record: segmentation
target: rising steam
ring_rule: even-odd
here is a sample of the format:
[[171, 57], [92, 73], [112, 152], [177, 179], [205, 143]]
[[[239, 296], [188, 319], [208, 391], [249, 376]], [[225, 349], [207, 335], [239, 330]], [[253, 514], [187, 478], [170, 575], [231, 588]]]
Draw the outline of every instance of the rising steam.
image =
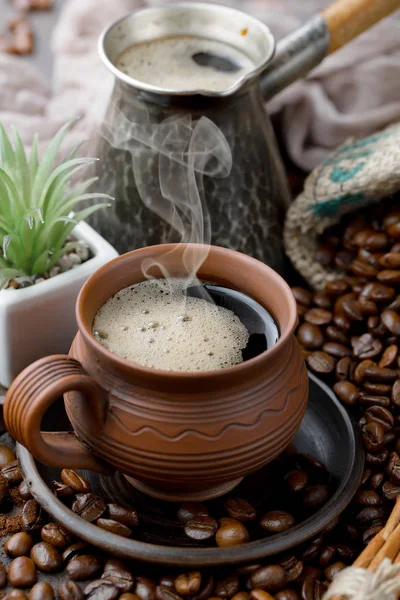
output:
[[[196, 121], [189, 115], [171, 117], [159, 123], [152, 123], [144, 103], [133, 100], [130, 104], [130, 113], [135, 113], [135, 120], [129, 120], [120, 107], [120, 99], [116, 99], [109, 113], [112, 117], [112, 123], [118, 123], [118, 127], [106, 121], [102, 126], [101, 133], [113, 147], [129, 151], [131, 155], [135, 182], [142, 201], [147, 207], [170, 225], [177, 233], [181, 241], [201, 244], [193, 250], [186, 249], [184, 256], [184, 265], [189, 280], [193, 280], [199, 268], [206, 258], [211, 240], [211, 224], [203, 187], [203, 177], [222, 178], [229, 176], [232, 165], [232, 155], [228, 142], [220, 129], [209, 119], [203, 116]], [[166, 279], [169, 275], [161, 262], [145, 262], [142, 267], [145, 276], [150, 277], [149, 270], [157, 264]], [[153, 165], [155, 160], [158, 167], [158, 175], [150, 170], [149, 165]]]

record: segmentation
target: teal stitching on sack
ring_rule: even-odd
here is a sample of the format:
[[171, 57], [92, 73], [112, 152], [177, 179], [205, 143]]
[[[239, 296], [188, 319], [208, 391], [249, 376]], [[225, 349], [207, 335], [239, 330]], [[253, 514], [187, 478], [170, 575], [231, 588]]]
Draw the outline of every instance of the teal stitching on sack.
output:
[[331, 181], [335, 183], [341, 183], [353, 179], [365, 165], [366, 161], [359, 163], [350, 169], [346, 169], [341, 167], [335, 167], [332, 171], [330, 178]]
[[355, 160], [359, 158], [365, 158], [372, 155], [374, 151], [366, 151], [362, 152], [357, 152], [359, 153], [340, 155], [332, 158], [325, 161], [324, 165], [336, 164], [346, 160]]
[[341, 151], [349, 151], [364, 147], [368, 145], [378, 141], [383, 138], [391, 137], [396, 132], [393, 130], [385, 130], [381, 132], [362, 139], [358, 141], [348, 145], [342, 147]]
[[334, 216], [346, 212], [346, 209], [350, 208], [354, 208], [354, 204], [358, 208], [368, 203], [363, 193], [359, 192], [359, 193], [338, 196], [329, 200], [315, 204], [311, 208], [315, 216]]

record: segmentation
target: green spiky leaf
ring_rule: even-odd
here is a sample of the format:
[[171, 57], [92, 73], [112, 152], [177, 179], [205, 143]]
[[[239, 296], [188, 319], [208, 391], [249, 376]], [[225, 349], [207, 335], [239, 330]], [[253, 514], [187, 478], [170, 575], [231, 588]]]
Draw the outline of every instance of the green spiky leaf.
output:
[[39, 139], [36, 133], [33, 139], [29, 160], [18, 132], [14, 131], [14, 144], [12, 144], [4, 128], [0, 122], [0, 290], [11, 277], [19, 275], [30, 275], [47, 272], [59, 259], [65, 253], [78, 246], [79, 242], [66, 243], [74, 228], [78, 222], [85, 219], [99, 209], [111, 205], [104, 202], [93, 205], [80, 211], [76, 210], [78, 204], [87, 200], [100, 199], [113, 200], [107, 194], [85, 192], [97, 181], [96, 177], [75, 181], [79, 172], [87, 167], [97, 159], [76, 156], [82, 144], [75, 148], [60, 160], [58, 156], [66, 133], [74, 125], [75, 120], [67, 123], [59, 130], [44, 152], [43, 157], [39, 160]]

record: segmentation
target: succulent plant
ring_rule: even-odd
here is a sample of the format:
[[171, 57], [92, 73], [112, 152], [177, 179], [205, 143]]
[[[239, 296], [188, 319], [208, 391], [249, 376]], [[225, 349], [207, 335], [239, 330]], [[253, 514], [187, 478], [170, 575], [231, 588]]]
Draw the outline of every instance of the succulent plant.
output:
[[109, 195], [98, 193], [86, 193], [89, 188], [98, 178], [93, 177], [71, 185], [71, 178], [96, 160], [96, 158], [76, 157], [80, 145], [55, 165], [55, 162], [65, 135], [75, 121], [70, 121], [59, 130], [47, 147], [40, 162], [38, 156], [39, 139], [36, 133], [34, 137], [29, 160], [19, 134], [14, 130], [14, 147], [4, 128], [0, 123], [0, 250], [0, 289], [6, 285], [9, 280], [17, 276], [47, 273], [63, 255], [79, 245], [78, 241], [67, 241], [76, 224], [101, 208], [110, 206], [109, 202], [98, 203], [77, 211], [78, 204], [86, 200], [97, 198], [112, 199]]

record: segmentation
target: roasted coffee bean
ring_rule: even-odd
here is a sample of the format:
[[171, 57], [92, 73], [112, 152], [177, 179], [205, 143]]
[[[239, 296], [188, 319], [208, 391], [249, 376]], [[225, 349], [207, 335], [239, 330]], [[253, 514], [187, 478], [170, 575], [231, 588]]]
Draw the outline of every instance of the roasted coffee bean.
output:
[[63, 469], [61, 473], [61, 477], [64, 484], [72, 488], [76, 492], [81, 493], [85, 493], [90, 492], [90, 484], [82, 475], [75, 471], [70, 469]]
[[392, 402], [393, 404], [396, 408], [400, 408], [400, 379], [398, 379], [394, 382], [391, 395]]
[[300, 561], [296, 561], [294, 565], [289, 569], [286, 569], [287, 578], [287, 582], [290, 583], [297, 581], [300, 577], [302, 573], [303, 569], [303, 562]]
[[218, 524], [216, 520], [211, 517], [207, 516], [201, 517], [200, 516], [185, 523], [184, 530], [187, 536], [194, 540], [201, 541], [209, 539], [214, 536], [218, 528]]
[[319, 308], [330, 310], [332, 307], [332, 301], [330, 297], [322, 292], [316, 292], [313, 297], [313, 304]]
[[301, 596], [302, 600], [321, 600], [327, 590], [327, 585], [313, 577], [307, 576], [303, 582], [301, 592]]
[[210, 574], [204, 581], [204, 576], [203, 578], [203, 582], [198, 593], [197, 593], [192, 596], [191, 595], [191, 600], [206, 600], [211, 596], [214, 589], [214, 577]]
[[62, 564], [62, 556], [58, 552], [52, 545], [45, 542], [39, 542], [33, 546], [30, 553], [30, 557], [35, 564], [39, 570], [45, 573], [52, 573], [57, 571], [61, 568]]
[[354, 371], [356, 366], [356, 362], [352, 358], [348, 357], [344, 357], [339, 359], [336, 366], [335, 374], [338, 381], [345, 380], [350, 380]]
[[384, 436], [384, 444], [387, 446], [391, 445], [397, 438], [397, 436], [395, 432], [393, 431], [388, 431], [390, 432], [386, 432]]
[[335, 297], [344, 295], [348, 291], [349, 287], [347, 282], [343, 279], [335, 279], [337, 280], [327, 282], [325, 285], [325, 293], [330, 296]]
[[378, 423], [382, 428], [384, 432], [390, 431], [394, 425], [394, 418], [391, 412], [387, 409], [379, 406], [371, 407], [365, 412], [366, 423], [374, 422]]
[[141, 600], [135, 594], [131, 593], [123, 593], [119, 598], [119, 600]]
[[370, 485], [371, 489], [375, 490], [379, 489], [382, 484], [385, 477], [385, 474], [382, 472], [378, 472], [373, 474], [370, 481]]
[[346, 566], [343, 562], [339, 561], [335, 563], [334, 563], [325, 569], [324, 572], [326, 578], [330, 583], [338, 573], [343, 570]]
[[354, 559], [354, 550], [347, 545], [343, 544], [337, 544], [336, 549], [336, 551], [339, 557], [344, 561], [349, 563], [350, 562]]
[[230, 498], [225, 502], [224, 506], [226, 511], [230, 518], [235, 519], [241, 522], [246, 522], [254, 520], [256, 517], [256, 510], [250, 503], [243, 499], [239, 498]]
[[[112, 559], [107, 561], [105, 565], [104, 570], [102, 577], [103, 579], [105, 578], [113, 582], [120, 592], [128, 592], [132, 590], [134, 583], [134, 579], [132, 575], [124, 563], [120, 560]], [[174, 581], [172, 577], [172, 587], [174, 587]]]
[[65, 549], [62, 555], [63, 561], [65, 563], [69, 562], [73, 557], [78, 555], [87, 553], [89, 546], [86, 542], [81, 541], [71, 545], [71, 546]]
[[387, 481], [383, 484], [382, 488], [382, 492], [385, 498], [391, 501], [393, 501], [397, 499], [397, 498], [400, 494], [400, 487], [397, 486], [389, 481]]
[[261, 528], [270, 533], [279, 533], [285, 531], [290, 528], [294, 526], [295, 522], [293, 515], [284, 511], [276, 510], [274, 511], [270, 511], [266, 513], [262, 516], [260, 520], [260, 524]]
[[324, 547], [321, 551], [319, 558], [319, 564], [320, 564], [322, 568], [324, 568], [330, 564], [333, 560], [335, 556], [336, 552], [336, 547], [332, 545], [329, 545]]
[[360, 306], [358, 302], [357, 296], [355, 292], [353, 292], [344, 295], [336, 301], [334, 309], [336, 314], [342, 314], [352, 321], [363, 321], [363, 314]]
[[128, 537], [132, 534], [132, 530], [128, 527], [118, 522], [111, 519], [100, 518], [96, 520], [96, 525], [110, 532], [123, 537]]
[[72, 543], [72, 536], [69, 531], [60, 525], [53, 523], [48, 523], [42, 528], [41, 533], [42, 540], [50, 544], [56, 548], [64, 548]]
[[25, 588], [33, 586], [36, 582], [37, 575], [35, 566], [33, 562], [30, 558], [23, 556], [14, 559], [11, 563], [8, 570], [8, 580], [11, 585], [20, 588]]
[[400, 218], [399, 211], [395, 209], [391, 209], [390, 211], [385, 214], [382, 221], [383, 225], [383, 226], [387, 231], [387, 228], [391, 225], [399, 222]]
[[6, 504], [9, 499], [9, 492], [7, 484], [4, 482], [0, 481], [0, 506], [1, 508], [3, 504]]
[[198, 592], [200, 588], [201, 584], [201, 573], [198, 571], [191, 572], [179, 575], [175, 580], [175, 588], [178, 594], [182, 596], [192, 596]]
[[261, 589], [255, 589], [251, 590], [249, 595], [250, 599], [251, 600], [274, 600], [274, 596], [273, 596], [267, 592]]
[[6, 586], [7, 580], [7, 573], [5, 568], [3, 564], [0, 563], [0, 589], [4, 588]]
[[365, 524], [370, 523], [378, 519], [383, 519], [385, 515], [384, 510], [380, 508], [372, 506], [367, 506], [359, 512], [356, 516], [356, 520], [361, 524]]
[[384, 310], [381, 314], [381, 321], [385, 326], [392, 334], [396, 336], [400, 336], [400, 314], [393, 310]]
[[28, 600], [27, 596], [23, 590], [15, 589], [13, 589], [8, 592], [6, 596], [2, 595], [2, 598], [4, 598], [4, 600]]
[[380, 257], [379, 262], [379, 264], [385, 268], [390, 269], [399, 269], [400, 267], [400, 253], [398, 252], [389, 252]]
[[295, 469], [297, 470], [292, 471], [287, 475], [286, 480], [292, 492], [300, 492], [305, 489], [308, 483], [309, 477], [308, 473], [304, 470], [300, 469]]
[[382, 283], [376, 282], [372, 282], [366, 284], [363, 288], [361, 295], [366, 297], [375, 302], [380, 303], [387, 303], [393, 300], [395, 296], [395, 290], [391, 287]]
[[249, 600], [250, 598], [250, 593], [241, 591], [242, 592], [239, 592], [232, 597], [232, 600]]
[[4, 546], [4, 550], [10, 557], [15, 558], [21, 556], [28, 556], [33, 545], [33, 539], [28, 533], [24, 532], [20, 532], [11, 536], [7, 541]]
[[[396, 370], [387, 368], [383, 368], [379, 367], [371, 361], [363, 361], [359, 366], [365, 363], [369, 363], [364, 366], [364, 376], [372, 381], [386, 383], [393, 382], [397, 378], [397, 374]], [[358, 366], [355, 373], [356, 374]]]
[[368, 451], [372, 452], [376, 452], [382, 448], [384, 444], [384, 431], [378, 422], [371, 422], [362, 427], [362, 431], [364, 444]]
[[355, 257], [355, 253], [349, 251], [343, 250], [342, 250], [338, 252], [337, 253], [334, 259], [335, 266], [340, 270], [342, 270], [346, 271], [350, 269], [351, 264]]
[[22, 527], [25, 531], [36, 530], [41, 528], [42, 524], [42, 520], [43, 516], [41, 506], [33, 499], [29, 499], [25, 504], [22, 510], [21, 515], [21, 523]]
[[29, 486], [27, 481], [23, 480], [20, 484], [18, 489], [18, 493], [20, 497], [24, 500], [28, 500], [32, 498], [30, 486]]
[[399, 221], [391, 224], [387, 226], [387, 232], [393, 239], [398, 240], [400, 239], [400, 223]]
[[396, 452], [392, 452], [390, 456], [389, 462], [387, 468], [387, 472], [392, 482], [397, 485], [400, 484], [400, 456]]
[[22, 474], [20, 470], [18, 460], [13, 460], [15, 461], [9, 462], [4, 466], [3, 466], [0, 472], [2, 477], [10, 484], [14, 484], [18, 483], [23, 479]]
[[390, 398], [383, 396], [373, 396], [365, 393], [362, 390], [359, 395], [359, 400], [361, 405], [365, 407], [372, 407], [377, 406], [385, 408], [390, 408]]
[[340, 329], [346, 332], [351, 328], [351, 321], [345, 316], [341, 314], [336, 315], [336, 313], [333, 318], [333, 323]]
[[230, 598], [236, 594], [239, 590], [239, 580], [237, 575], [233, 574], [228, 576], [224, 579], [216, 582], [214, 591], [215, 595], [221, 598]]
[[75, 502], [72, 505], [72, 510], [76, 513], [82, 518], [87, 521], [92, 522], [99, 518], [105, 512], [106, 506], [104, 499], [91, 493], [85, 494], [77, 494]]
[[371, 382], [364, 382], [363, 385], [363, 389], [367, 392], [372, 395], [381, 396], [385, 396], [388, 394], [390, 394], [392, 386], [388, 384], [377, 383]]
[[371, 265], [379, 269], [381, 266], [379, 262], [383, 255], [383, 253], [379, 252], [372, 252], [364, 248], [360, 248], [357, 254], [357, 258], [361, 261], [369, 265]]
[[335, 361], [333, 357], [328, 354], [324, 352], [319, 351], [315, 351], [310, 354], [307, 358], [307, 362], [310, 368], [315, 372], [321, 374], [329, 374], [334, 370], [335, 366]]
[[299, 328], [297, 332], [297, 338], [300, 344], [306, 348], [311, 350], [315, 350], [319, 348], [323, 345], [324, 341], [324, 337], [321, 328], [317, 325], [313, 325], [310, 323], [303, 323]]
[[365, 468], [367, 469], [364, 469], [361, 481], [361, 487], [363, 487], [368, 483], [370, 479], [372, 474], [372, 470], [369, 468]]
[[364, 490], [362, 489], [357, 492], [354, 499], [356, 503], [361, 505], [368, 506], [378, 506], [382, 504], [382, 499], [375, 491], [371, 490]]
[[349, 381], [342, 380], [338, 382], [333, 386], [333, 390], [342, 402], [347, 405], [354, 405], [357, 401], [359, 392], [357, 387]]
[[306, 306], [296, 303], [296, 308], [298, 317], [304, 317], [304, 315], [307, 311], [308, 310]]
[[79, 555], [71, 559], [67, 565], [66, 568], [67, 573], [70, 578], [75, 581], [84, 581], [96, 577], [101, 569], [101, 563], [99, 559], [95, 556], [91, 555]]
[[[320, 246], [315, 250], [314, 257], [315, 261], [324, 266], [327, 267], [331, 265], [334, 259], [335, 254], [333, 249], [328, 246]], [[313, 300], [315, 303], [315, 295]]]
[[346, 356], [351, 356], [352, 352], [350, 348], [342, 344], [334, 342], [326, 342], [322, 347], [322, 351], [333, 357], [338, 358], [342, 358]]
[[82, 591], [78, 584], [73, 581], [63, 581], [59, 586], [57, 591], [59, 596], [60, 600], [83, 600], [84, 596]]
[[353, 260], [350, 266], [351, 270], [355, 275], [364, 277], [369, 278], [373, 278], [378, 274], [378, 269], [371, 264], [368, 263], [358, 259]]
[[379, 525], [374, 525], [364, 531], [362, 535], [362, 540], [364, 544], [364, 545], [368, 545], [371, 540], [383, 529], [383, 527]]
[[[329, 325], [326, 329], [325, 333], [329, 340], [335, 342], [340, 343], [346, 345], [348, 342], [348, 338], [345, 332], [344, 332], [337, 327], [333, 325]], [[323, 344], [321, 343], [319, 347]]]
[[383, 448], [378, 452], [373, 454], [368, 452], [366, 454], [366, 462], [371, 465], [374, 466], [380, 467], [386, 464], [387, 461], [389, 457], [389, 452], [387, 448]]
[[250, 575], [250, 584], [253, 589], [257, 588], [271, 592], [276, 592], [285, 587], [287, 580], [287, 575], [285, 570], [278, 565], [270, 565], [261, 568]]
[[295, 590], [289, 588], [280, 591], [275, 594], [275, 599], [278, 600], [300, 600], [299, 596]]
[[152, 580], [148, 578], [143, 576], [138, 576], [140, 577], [136, 577], [136, 584], [135, 588], [134, 593], [140, 600], [155, 600], [156, 585]]
[[299, 287], [292, 287], [292, 289], [291, 290], [297, 302], [305, 306], [310, 306], [311, 302], [312, 302], [312, 293], [307, 290], [307, 289]]
[[318, 308], [310, 308], [303, 317], [305, 321], [314, 325], [325, 325], [329, 324], [332, 320], [333, 314], [329, 311], [324, 309]]
[[49, 583], [45, 582], [39, 582], [34, 585], [29, 594], [29, 600], [54, 600], [54, 591], [52, 587]]
[[137, 512], [134, 510], [125, 508], [116, 504], [107, 504], [108, 517], [130, 528], [138, 526], [139, 522], [139, 518]]
[[0, 468], [2, 468], [10, 463], [12, 463], [16, 461], [15, 453], [7, 446], [3, 444], [0, 444]]
[[175, 590], [175, 577], [172, 575], [165, 575], [159, 579], [159, 586], [165, 587], [169, 589]]
[[244, 543], [249, 540], [249, 534], [245, 526], [240, 522], [234, 519], [222, 518], [219, 522], [219, 526], [216, 535], [216, 542], [219, 547], [228, 547]]
[[358, 299], [358, 303], [363, 314], [367, 316], [370, 315], [377, 315], [379, 311], [378, 305], [373, 301], [369, 299], [365, 296], [360, 295]]
[[307, 487], [304, 493], [302, 502], [304, 507], [309, 508], [313, 508], [321, 506], [327, 502], [329, 498], [329, 491], [328, 486], [324, 485], [315, 485]]
[[66, 497], [74, 495], [75, 492], [72, 487], [69, 486], [61, 482], [59, 482], [55, 480], [53, 480], [52, 485], [53, 483], [53, 488], [54, 492], [57, 497]]
[[156, 599], [159, 600], [181, 600], [181, 596], [178, 595], [175, 591], [165, 587], [161, 586], [157, 586], [156, 589]]
[[99, 579], [90, 583], [85, 587], [84, 592], [85, 597], [91, 600], [116, 600], [119, 596], [119, 591], [117, 587], [112, 582], [105, 579]]
[[381, 282], [385, 284], [393, 285], [397, 285], [400, 284], [400, 269], [395, 270], [393, 269], [387, 269], [380, 271], [377, 275], [377, 279]]
[[182, 504], [178, 511], [178, 517], [181, 522], [185, 524], [189, 521], [195, 520], [200, 517], [201, 518], [210, 516], [209, 510], [202, 504], [198, 503], [186, 503]]
[[366, 333], [358, 337], [354, 335], [351, 339], [351, 343], [353, 350], [353, 355], [361, 359], [365, 359], [372, 358], [376, 357], [382, 350], [382, 344], [379, 340], [375, 339], [368, 333]]

